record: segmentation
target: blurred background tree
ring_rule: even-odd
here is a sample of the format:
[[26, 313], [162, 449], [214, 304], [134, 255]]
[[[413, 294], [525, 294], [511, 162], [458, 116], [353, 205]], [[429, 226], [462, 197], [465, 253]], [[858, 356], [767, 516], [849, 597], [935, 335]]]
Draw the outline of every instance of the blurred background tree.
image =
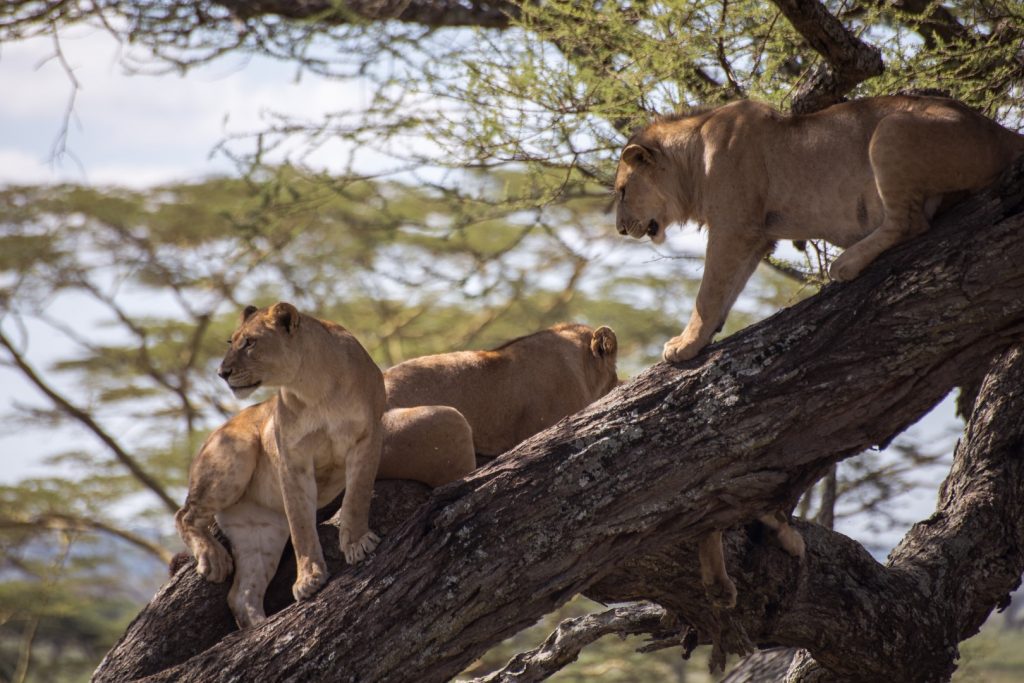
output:
[[[233, 55], [261, 55], [364, 89], [366, 101], [313, 120], [275, 115], [263, 129], [225, 139], [219, 149], [236, 163], [236, 175], [138, 190], [71, 185], [5, 188], [0, 208], [0, 358], [38, 392], [7, 411], [8, 428], [67, 433], [66, 448], [45, 453], [53, 473], [0, 487], [0, 676], [7, 680], [81, 680], [156, 586], [169, 555], [180, 548], [169, 521], [183, 494], [189, 460], [206, 433], [238, 408], [212, 373], [241, 306], [283, 299], [350, 327], [384, 367], [421, 354], [486, 346], [566, 319], [611, 326], [619, 333], [624, 378], [657, 360], [662, 341], [678, 332], [693, 300], [703, 248], [695, 235], [658, 249], [614, 236], [608, 211], [616, 154], [629, 132], [655, 114], [753, 96], [787, 110], [829, 65], [786, 17], [784, 2], [536, 2], [416, 0], [400, 3], [326, 0], [238, 2], [34, 0], [0, 6], [0, 43], [51, 35], [59, 59], [62, 34], [79, 25], [95, 26], [124, 42], [124, 64], [140, 72], [183, 71]], [[827, 2], [823, 7], [853, 34], [880, 51], [885, 70], [856, 84], [850, 95], [867, 96], [911, 89], [940, 89], [1014, 128], [1021, 125], [1024, 7], [1018, 2], [939, 3], [904, 0], [888, 3]], [[921, 468], [948, 460], [951, 426], [910, 435], [888, 451], [845, 463], [802, 502], [799, 513], [824, 523], [860, 516], [860, 528], [881, 529], [902, 524], [893, 495], [938, 481]], [[762, 268], [729, 321], [728, 333], [816, 291], [831, 253], [824, 245], [812, 245], [805, 254], [780, 246], [778, 268]], [[308, 160], [324, 149], [344, 161], [343, 171], [327, 173]], [[25, 352], [42, 340], [55, 349], [52, 361], [37, 368]], [[69, 117], [79, 85], [69, 67]]]

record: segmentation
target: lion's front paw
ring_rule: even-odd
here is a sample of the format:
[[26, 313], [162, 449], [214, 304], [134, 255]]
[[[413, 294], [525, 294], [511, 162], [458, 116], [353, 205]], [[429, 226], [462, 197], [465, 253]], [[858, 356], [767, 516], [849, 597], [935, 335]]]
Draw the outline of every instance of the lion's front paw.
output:
[[368, 530], [360, 536], [356, 540], [352, 540], [354, 534], [350, 533], [348, 529], [342, 528], [340, 532], [340, 547], [348, 564], [353, 565], [358, 563], [365, 559], [377, 546], [381, 539], [373, 532]]
[[690, 360], [696, 356], [705, 345], [698, 340], [689, 337], [681, 336], [677, 336], [666, 342], [663, 348], [663, 359], [670, 363], [678, 363]]
[[737, 599], [737, 590], [734, 583], [726, 576], [720, 578], [715, 582], [711, 584], [704, 584], [705, 593], [713, 605], [730, 609], [735, 607]]
[[829, 275], [832, 280], [839, 281], [849, 281], [855, 279], [868, 264], [861, 259], [854, 248], [851, 248], [839, 255], [832, 263], [829, 268]]
[[326, 568], [323, 564], [315, 563], [309, 563], [307, 568], [303, 571], [300, 564], [300, 569], [298, 577], [293, 585], [293, 595], [297, 601], [305, 600], [309, 598], [322, 588], [328, 578], [328, 574]]
[[208, 581], [215, 583], [223, 582], [233, 572], [233, 560], [229, 552], [218, 542], [206, 543], [197, 555], [197, 573]]

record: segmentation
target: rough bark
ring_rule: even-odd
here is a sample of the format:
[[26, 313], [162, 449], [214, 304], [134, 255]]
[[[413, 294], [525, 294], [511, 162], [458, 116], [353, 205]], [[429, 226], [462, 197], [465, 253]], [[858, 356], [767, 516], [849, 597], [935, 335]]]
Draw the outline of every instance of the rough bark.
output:
[[[964, 614], [964, 624], [991, 608], [996, 587], [967, 589], [954, 575], [944, 544], [923, 540], [896, 553], [896, 559], [933, 548], [919, 566], [880, 567], [857, 543], [809, 523], [799, 527], [808, 543], [808, 559], [800, 566], [771, 542], [756, 543], [756, 523], [727, 534], [729, 561], [740, 590], [740, 606], [723, 616], [688, 598], [698, 586], [690, 543], [712, 527], [728, 527], [789, 502], [838, 459], [886, 442], [939, 401], [965, 372], [972, 372], [1024, 331], [1024, 163], [1016, 165], [1002, 185], [960, 207], [924, 236], [887, 253], [852, 284], [827, 287], [822, 293], [727, 339], [684, 367], [655, 366], [595, 405], [535, 437], [463, 481], [435, 491], [409, 520], [388, 535], [370, 563], [340, 572], [313, 601], [288, 607], [261, 627], [231, 634], [190, 661], [157, 674], [152, 680], [227, 681], [259, 669], [262, 679], [446, 681], [487, 648], [582, 591], [607, 599], [639, 589], [709, 637], [718, 629], [724, 643], [752, 640], [805, 647], [838, 678], [857, 679], [883, 668], [897, 680], [936, 680], [928, 675], [949, 669], [958, 637], [971, 629], [950, 625]], [[97, 672], [98, 680], [131, 680], [120, 663], [134, 647], [123, 640]], [[940, 584], [963, 591], [955, 606], [933, 599]], [[985, 540], [1009, 558], [1007, 529]], [[941, 519], [920, 525], [913, 533], [927, 534]]]
[[788, 672], [791, 663], [798, 650], [792, 648], [776, 647], [759, 651], [741, 660], [719, 683], [770, 683], [783, 680]]

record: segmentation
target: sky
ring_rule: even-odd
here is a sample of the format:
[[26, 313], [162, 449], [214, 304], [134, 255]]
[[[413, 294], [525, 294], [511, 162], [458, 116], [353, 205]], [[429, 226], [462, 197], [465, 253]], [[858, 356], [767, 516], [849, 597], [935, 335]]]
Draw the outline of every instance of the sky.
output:
[[[0, 137], [0, 185], [69, 182], [137, 187], [232, 173], [234, 167], [226, 156], [212, 152], [225, 137], [259, 131], [271, 111], [317, 119], [329, 111], [364, 106], [365, 95], [356, 84], [335, 82], [306, 73], [298, 80], [293, 67], [263, 58], [225, 60], [193, 71], [186, 76], [130, 74], [119, 62], [124, 48], [104, 30], [81, 27], [63, 34], [60, 47], [73, 78], [55, 57], [54, 43], [47, 37], [0, 45]], [[41, 453], [56, 451], [55, 443], [66, 435], [14, 429], [0, 437], [0, 482], [10, 482], [47, 471]], [[0, 367], [0, 406], [15, 402], [43, 405], [36, 391], [11, 371]], [[30, 329], [29, 361], [43, 369], [63, 350], [54, 336]], [[73, 296], [55, 300], [52, 313], [92, 325], [98, 312], [83, 308]], [[73, 114], [68, 123], [64, 154], [55, 155], [64, 128], [65, 112], [73, 95]], [[332, 168], [332, 159], [324, 151], [308, 161], [321, 167]]]
[[[232, 171], [232, 165], [223, 155], [210, 155], [218, 142], [226, 136], [257, 131], [270, 111], [307, 116], [315, 121], [326, 112], [358, 106], [366, 96], [357, 85], [332, 81], [307, 73], [297, 80], [294, 67], [262, 58], [230, 58], [189, 72], [186, 76], [129, 74], [119, 61], [124, 47], [103, 30], [81, 27], [62, 35], [61, 49], [79, 87], [76, 94], [67, 71], [54, 56], [54, 43], [46, 37], [1, 46], [0, 53], [0, 87], [5, 95], [0, 102], [0, 183], [34, 183], [70, 181], [138, 187]], [[53, 158], [71, 94], [75, 97], [66, 143], [68, 154]], [[330, 167], [330, 159], [317, 159], [317, 163]]]
[[[79, 87], [76, 93], [68, 74], [54, 56], [54, 44], [46, 37], [2, 46], [0, 54], [0, 128], [0, 184], [37, 184], [63, 181], [139, 187], [233, 172], [231, 161], [213, 150], [224, 137], [257, 131], [268, 122], [268, 112], [288, 113], [316, 120], [328, 112], [365, 107], [370, 94], [351, 82], [341, 83], [306, 73], [298, 80], [293, 66], [261, 58], [229, 59], [181, 75], [132, 75], [120, 63], [123, 47], [103, 30], [79, 28], [62, 37], [61, 49]], [[10, 482], [48, 470], [41, 458], [67, 436], [15, 430], [0, 438], [0, 482]], [[956, 428], [950, 399], [916, 428], [923, 440], [936, 444], [932, 448], [951, 450]], [[42, 404], [38, 394], [14, 373], [0, 367], [0, 406], [16, 401]], [[28, 350], [29, 359], [40, 368], [62, 351], [48, 336], [36, 334]], [[917, 494], [904, 507], [909, 519], [927, 516], [934, 505], [934, 495]], [[87, 325], [96, 322], [72, 298], [56, 302], [57, 312], [80, 317]], [[53, 155], [62, 133], [65, 112], [74, 93], [74, 104], [63, 155]], [[335, 166], [329, 149], [307, 159], [311, 165], [329, 169]], [[919, 475], [937, 484], [944, 472], [940, 469]]]

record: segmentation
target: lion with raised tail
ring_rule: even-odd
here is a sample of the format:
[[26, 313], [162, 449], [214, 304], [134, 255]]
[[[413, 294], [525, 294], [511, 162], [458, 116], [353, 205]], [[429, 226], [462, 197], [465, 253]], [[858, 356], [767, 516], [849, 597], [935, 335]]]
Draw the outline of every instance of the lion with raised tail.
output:
[[707, 227], [708, 242], [704, 271], [691, 318], [682, 333], [665, 344], [662, 357], [669, 362], [687, 361], [697, 355], [721, 328], [728, 313], [758, 263], [777, 240], [823, 239], [846, 250], [831, 264], [830, 275], [835, 280], [852, 280], [884, 250], [927, 230], [932, 217], [946, 205], [993, 182], [1012, 161], [1024, 153], [1024, 138], [953, 100], [939, 97], [887, 96], [842, 103], [809, 115], [787, 116], [762, 103], [740, 101], [698, 113], [660, 118], [633, 136], [622, 151], [614, 186], [617, 199], [616, 227], [619, 233], [662, 243], [668, 225], [692, 220]]
[[[264, 621], [263, 597], [290, 535], [298, 564], [293, 593], [297, 600], [309, 599], [329, 578], [316, 530], [316, 511], [345, 490], [341, 508], [328, 523], [339, 527], [339, 544], [348, 563], [358, 563], [374, 550], [380, 539], [369, 528], [369, 507], [382, 448], [385, 395], [382, 373], [358, 341], [342, 326], [300, 313], [290, 304], [280, 302], [268, 308], [246, 307], [218, 372], [238, 398], [245, 398], [262, 385], [279, 387], [275, 397], [242, 411], [210, 435], [191, 466], [187, 501], [174, 518], [179, 534], [197, 561], [197, 572], [210, 581], [221, 582], [234, 570], [228, 603], [240, 628]], [[210, 532], [214, 518], [231, 542], [234, 558]]]

